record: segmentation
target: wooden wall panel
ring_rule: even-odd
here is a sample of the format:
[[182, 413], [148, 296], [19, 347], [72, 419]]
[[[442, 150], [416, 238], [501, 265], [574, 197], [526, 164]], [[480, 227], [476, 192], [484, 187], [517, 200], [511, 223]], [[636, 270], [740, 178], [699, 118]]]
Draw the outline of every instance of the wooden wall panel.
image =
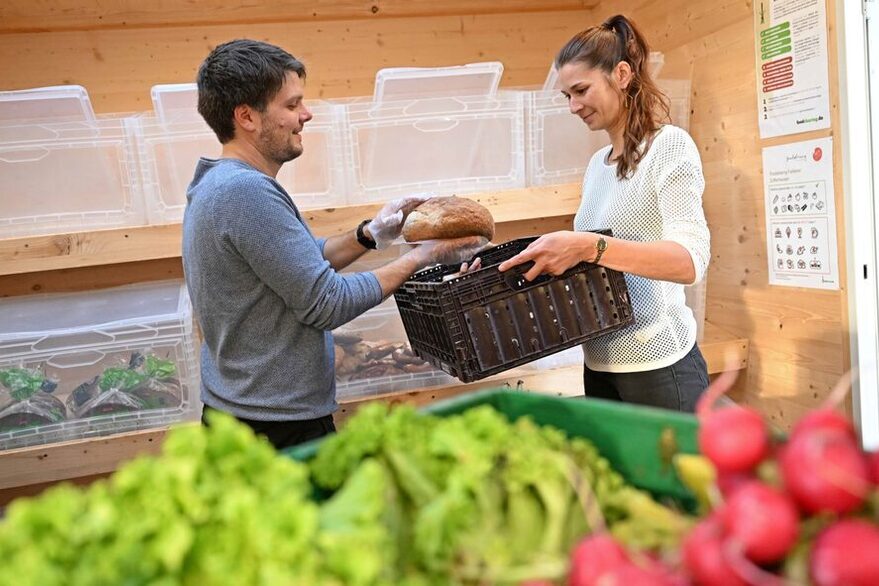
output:
[[[663, 75], [691, 75], [692, 85], [690, 131], [701, 152], [706, 180], [704, 207], [712, 233], [712, 258], [708, 273], [707, 320], [751, 341], [746, 381], [740, 381], [734, 398], [763, 410], [779, 426], [786, 427], [808, 409], [817, 406], [849, 364], [846, 292], [768, 286], [761, 147], [831, 135], [829, 130], [765, 141], [759, 139], [756, 109], [756, 83], [752, 3], [746, 0], [715, 2], [607, 0], [593, 11], [598, 20], [616, 11], [629, 15], [641, 25], [650, 41], [666, 54]], [[828, 3], [831, 102], [834, 128], [838, 123], [836, 111], [837, 68], [833, 20], [834, 6], [832, 1]], [[837, 173], [836, 188], [840, 268], [845, 266], [842, 182]], [[842, 156], [838, 144], [833, 152], [836, 164]]]
[[526, 13], [400, 18], [362, 21], [344, 20], [316, 23], [267, 23], [73, 31], [42, 33], [12, 33], [0, 35], [0, 79], [5, 90], [60, 84], [77, 84], [85, 86], [98, 113], [151, 110], [150, 89], [153, 84], [193, 82], [199, 64], [215, 45], [235, 38], [248, 37], [279, 44], [304, 61], [308, 70], [307, 98], [372, 95], [376, 70], [393, 66], [437, 66], [496, 60], [504, 62], [503, 86], [540, 85], [545, 78], [555, 52], [575, 31], [593, 22], [586, 10]]
[[550, 11], [557, 10], [580, 10], [594, 7], [600, 0], [543, 0], [539, 3], [531, 0], [266, 0], [255, 3], [232, 3], [216, 0], [201, 0], [197, 3], [170, 0], [146, 2], [134, 0], [64, 0], [58, 1], [6, 0], [0, 7], [0, 32], [39, 32], [76, 29], [85, 30], [104, 28], [132, 28], [171, 25], [175, 26], [199, 24], [271, 22], [318, 22], [327, 20], [374, 19], [396, 17]]
[[[541, 84], [555, 51], [575, 32], [618, 12], [629, 15], [641, 25], [654, 48], [665, 53], [664, 77], [690, 76], [693, 82], [690, 128], [702, 155], [707, 183], [704, 206], [712, 231], [712, 258], [708, 280], [707, 319], [751, 341], [751, 363], [737, 399], [760, 407], [782, 425], [822, 398], [848, 364], [846, 293], [767, 286], [760, 147], [779, 141], [760, 141], [757, 130], [752, 0], [604, 0], [553, 0], [549, 2], [428, 0], [321, 0], [307, 4], [299, 0], [268, 0], [256, 6], [230, 7], [214, 0], [203, 3], [172, 1], [137, 3], [127, 0], [62, 0], [57, 2], [8, 0], [0, 8], [0, 90], [66, 83], [86, 85], [98, 112], [149, 110], [149, 89], [153, 84], [192, 81], [198, 64], [216, 43], [245, 36], [278, 43], [305, 61], [309, 69], [308, 94], [312, 98], [371, 94], [375, 72], [384, 66], [433, 66], [499, 59], [506, 66], [502, 86]], [[140, 270], [150, 279], [180, 271], [173, 259], [143, 266], [121, 265], [117, 273], [109, 269], [38, 274], [0, 283], [2, 290], [13, 294], [73, 287], [65, 278], [78, 279], [87, 287], [109, 282], [134, 280]], [[834, 128], [837, 121], [834, 0], [828, 1], [830, 71]], [[841, 271], [844, 275], [842, 184], [836, 182]], [[537, 223], [504, 230], [523, 233], [550, 225]], [[552, 229], [564, 226], [555, 218]], [[834, 162], [842, 156], [837, 145]]]

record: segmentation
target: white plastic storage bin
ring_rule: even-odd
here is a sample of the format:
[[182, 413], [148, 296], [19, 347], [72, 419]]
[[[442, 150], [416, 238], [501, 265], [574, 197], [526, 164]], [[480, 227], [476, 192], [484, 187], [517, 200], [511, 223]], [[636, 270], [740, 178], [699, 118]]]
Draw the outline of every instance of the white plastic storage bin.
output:
[[191, 305], [181, 280], [70, 294], [55, 294], [9, 298], [0, 301], [0, 450], [161, 426], [198, 416], [198, 362], [193, 334]]
[[107, 116], [92, 121], [68, 122], [47, 121], [16, 124], [0, 124], [0, 183], [3, 195], [0, 199], [0, 238], [81, 230], [143, 225], [146, 219], [142, 193], [139, 186], [131, 117], [113, 117]]
[[525, 187], [523, 94], [519, 92], [499, 92], [495, 97], [467, 96], [375, 103], [356, 100], [345, 102], [349, 155], [349, 203], [376, 202], [416, 193], [429, 193], [437, 195], [458, 194]]
[[416, 356], [410, 349], [401, 319], [393, 299], [389, 299], [333, 332], [335, 345], [336, 359], [335, 365], [337, 398], [341, 399], [371, 396], [387, 393], [453, 383], [457, 380], [442, 371], [437, 370]]
[[[193, 83], [153, 87], [154, 114], [138, 116], [136, 128], [142, 178], [150, 224], [160, 224], [181, 221], [186, 204], [186, 191], [192, 179], [199, 157], [216, 158], [220, 156], [222, 147], [215, 135], [196, 111], [197, 89]], [[341, 125], [343, 107], [322, 102], [308, 103], [314, 118], [306, 124], [302, 134], [304, 152], [300, 157], [282, 166], [277, 179], [300, 209], [335, 207], [345, 204], [343, 131]]]
[[535, 186], [576, 182], [582, 181], [584, 172], [592, 155], [610, 142], [606, 133], [602, 131], [591, 131], [579, 117], [571, 114], [567, 100], [557, 89], [526, 92], [526, 101], [528, 177], [528, 185]]
[[[593, 132], [576, 116], [571, 114], [566, 98], [557, 89], [526, 92], [526, 107], [528, 185], [537, 186], [581, 181], [589, 161], [593, 154], [609, 143], [609, 139], [604, 131]], [[658, 85], [669, 98], [671, 123], [685, 129], [689, 129], [690, 91], [690, 80], [658, 80]]]

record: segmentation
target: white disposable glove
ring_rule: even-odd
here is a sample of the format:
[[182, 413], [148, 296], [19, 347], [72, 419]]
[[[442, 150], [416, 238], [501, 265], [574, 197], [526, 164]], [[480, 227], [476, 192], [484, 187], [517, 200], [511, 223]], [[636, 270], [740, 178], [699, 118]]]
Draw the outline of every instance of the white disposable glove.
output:
[[419, 244], [419, 249], [422, 253], [427, 264], [459, 264], [469, 260], [475, 255], [491, 245], [486, 238], [478, 236], [451, 239], [426, 241]]
[[376, 244], [377, 249], [384, 249], [400, 236], [403, 224], [409, 213], [430, 197], [429, 195], [416, 195], [393, 200], [387, 203], [367, 226], [368, 230]]

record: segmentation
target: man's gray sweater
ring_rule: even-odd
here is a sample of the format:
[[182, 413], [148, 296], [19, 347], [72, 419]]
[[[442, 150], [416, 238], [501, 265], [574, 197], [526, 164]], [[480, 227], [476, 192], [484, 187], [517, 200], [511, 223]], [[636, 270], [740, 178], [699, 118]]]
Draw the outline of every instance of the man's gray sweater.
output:
[[246, 419], [273, 421], [315, 419], [335, 411], [334, 348], [330, 331], [381, 302], [383, 293], [373, 273], [338, 274], [323, 257], [324, 239], [315, 239], [289, 195], [275, 180], [238, 159], [200, 160], [187, 193], [188, 202], [183, 221], [183, 264], [186, 281], [204, 341], [201, 350], [201, 397], [204, 404]]

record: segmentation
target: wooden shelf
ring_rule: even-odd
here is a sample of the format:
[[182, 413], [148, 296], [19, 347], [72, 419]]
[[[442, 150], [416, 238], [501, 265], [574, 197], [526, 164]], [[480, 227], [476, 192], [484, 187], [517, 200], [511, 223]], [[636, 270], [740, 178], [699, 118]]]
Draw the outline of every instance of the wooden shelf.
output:
[[[119, 434], [107, 437], [78, 440], [0, 452], [0, 506], [11, 498], [27, 493], [26, 487], [75, 478], [110, 473], [121, 463], [137, 455], [158, 453], [167, 428]], [[576, 396], [582, 394], [582, 368], [578, 365], [548, 370], [530, 370], [518, 368], [472, 383], [433, 387], [352, 400], [342, 401], [336, 420], [343, 420], [365, 403], [378, 400], [394, 403], [424, 404], [484, 388], [510, 387], [562, 396]], [[717, 327], [706, 323], [705, 338], [700, 345], [711, 375], [720, 373], [728, 355], [741, 370], [747, 367], [749, 346], [748, 340], [734, 337]]]
[[[0, 239], [0, 276], [63, 269], [181, 257], [181, 223], [170, 224], [88, 231], [39, 236]], [[565, 184], [464, 195], [488, 207], [497, 223], [573, 215], [580, 203], [580, 184]], [[380, 208], [382, 204], [364, 204], [334, 208], [307, 210], [301, 212], [315, 233], [325, 237], [343, 233], [353, 228], [364, 218], [373, 216]]]

